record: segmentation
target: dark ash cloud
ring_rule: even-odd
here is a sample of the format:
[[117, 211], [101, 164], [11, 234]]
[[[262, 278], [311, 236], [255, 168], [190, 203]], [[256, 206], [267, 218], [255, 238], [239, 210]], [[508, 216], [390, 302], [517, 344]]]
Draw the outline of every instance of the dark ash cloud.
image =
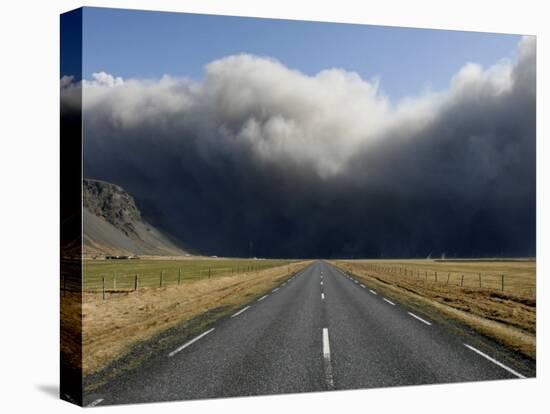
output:
[[[270, 59], [246, 55], [226, 57], [207, 65], [205, 79], [201, 83], [167, 77], [157, 80], [125, 80], [102, 73], [83, 83], [85, 176], [118, 183], [135, 196], [147, 219], [203, 254], [302, 257], [423, 257], [428, 256], [516, 256], [535, 255], [535, 176], [535, 38], [525, 37], [519, 45], [516, 59], [485, 69], [471, 63], [461, 68], [446, 90], [393, 104], [378, 93], [376, 82], [365, 81], [355, 74], [332, 68], [311, 78]], [[70, 93], [71, 85], [64, 85], [63, 93]]]

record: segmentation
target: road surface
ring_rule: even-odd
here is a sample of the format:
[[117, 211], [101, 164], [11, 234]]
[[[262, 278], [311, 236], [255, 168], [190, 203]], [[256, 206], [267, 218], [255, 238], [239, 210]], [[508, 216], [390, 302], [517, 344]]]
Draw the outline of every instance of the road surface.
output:
[[100, 405], [222, 397], [243, 396], [410, 385], [519, 378], [534, 375], [532, 370], [514, 368], [500, 359], [501, 351], [476, 345], [475, 334], [461, 335], [417, 312], [411, 310], [323, 261], [316, 261], [280, 286], [257, 300], [244, 306], [233, 315], [218, 321], [191, 340], [185, 341], [170, 351], [154, 357], [137, 369], [114, 379], [85, 397], [85, 405]]

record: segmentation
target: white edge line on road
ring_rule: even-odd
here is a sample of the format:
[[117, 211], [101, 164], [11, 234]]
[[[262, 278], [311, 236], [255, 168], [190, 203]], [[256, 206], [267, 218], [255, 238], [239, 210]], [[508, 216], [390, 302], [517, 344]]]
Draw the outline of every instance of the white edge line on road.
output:
[[526, 377], [505, 365], [491, 357], [479, 350], [465, 343], [464, 342], [464, 346], [480, 355], [496, 365], [504, 369], [519, 378], [526, 378]]
[[369, 288], [370, 293], [371, 293], [375, 295], [377, 295], [377, 294], [374, 290], [370, 289]]
[[324, 300], [325, 298], [325, 297], [324, 293], [321, 293], [321, 299]]
[[98, 398], [100, 399], [97, 399], [93, 401], [84, 407], [86, 407], [86, 408], [90, 407], [94, 407], [101, 403], [101, 402], [105, 400], [102, 398]]
[[259, 302], [266, 298], [267, 297], [269, 296], [267, 294], [263, 296], [256, 301]]
[[418, 316], [411, 312], [408, 312], [409, 315], [413, 317], [427, 325], [431, 325], [431, 322], [429, 322]]
[[273, 293], [279, 290], [279, 288], [276, 288], [272, 290]]
[[363, 284], [359, 285], [363, 288], [365, 288], [367, 287]]
[[235, 313], [231, 316], [232, 318], [237, 316], [249, 309], [252, 306], [248, 305], [237, 312]]
[[325, 377], [327, 385], [329, 389], [334, 389], [334, 384], [332, 372], [332, 368], [330, 356], [330, 348], [328, 332], [328, 328], [323, 328], [323, 354], [325, 369]]
[[170, 357], [181, 351], [192, 344], [208, 334], [214, 330], [216, 328], [211, 328], [198, 336], [179, 347], [170, 353], [169, 356]]
[[320, 284], [323, 285], [323, 281], [321, 281]]
[[390, 300], [386, 298], [383, 298], [383, 300], [392, 305], [395, 306], [395, 303]]

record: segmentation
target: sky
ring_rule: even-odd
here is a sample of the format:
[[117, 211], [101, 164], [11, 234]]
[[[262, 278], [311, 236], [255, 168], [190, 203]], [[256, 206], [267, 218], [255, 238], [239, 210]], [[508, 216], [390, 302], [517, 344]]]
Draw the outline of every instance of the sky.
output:
[[204, 65], [215, 59], [241, 53], [272, 57], [291, 67], [311, 76], [327, 68], [339, 68], [356, 72], [364, 79], [379, 78], [381, 91], [394, 100], [413, 95], [425, 90], [439, 90], [447, 87], [451, 76], [466, 62], [475, 62], [485, 66], [492, 65], [499, 60], [512, 57], [520, 36], [515, 35], [403, 28], [377, 26], [234, 17], [177, 13], [155, 12], [100, 8], [85, 8], [83, 38], [84, 43], [83, 76], [88, 80], [94, 72], [105, 72], [125, 78], [159, 78], [165, 74], [190, 77], [198, 81], [204, 74]]
[[82, 104], [84, 176], [117, 184], [133, 195], [145, 219], [195, 252], [216, 256], [401, 258], [414, 257], [536, 257], [536, 39], [531, 37], [189, 15], [84, 9], [83, 79], [64, 77], [61, 82], [62, 116], [73, 116]]

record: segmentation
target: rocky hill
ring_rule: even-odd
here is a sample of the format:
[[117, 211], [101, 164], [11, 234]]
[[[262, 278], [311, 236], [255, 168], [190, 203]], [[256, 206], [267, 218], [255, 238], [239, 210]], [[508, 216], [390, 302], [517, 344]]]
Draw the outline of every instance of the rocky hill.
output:
[[181, 255], [187, 254], [177, 243], [168, 236], [152, 226], [144, 220], [132, 196], [119, 186], [103, 181], [88, 179], [83, 179], [83, 238], [84, 244], [83, 249], [85, 255]]

